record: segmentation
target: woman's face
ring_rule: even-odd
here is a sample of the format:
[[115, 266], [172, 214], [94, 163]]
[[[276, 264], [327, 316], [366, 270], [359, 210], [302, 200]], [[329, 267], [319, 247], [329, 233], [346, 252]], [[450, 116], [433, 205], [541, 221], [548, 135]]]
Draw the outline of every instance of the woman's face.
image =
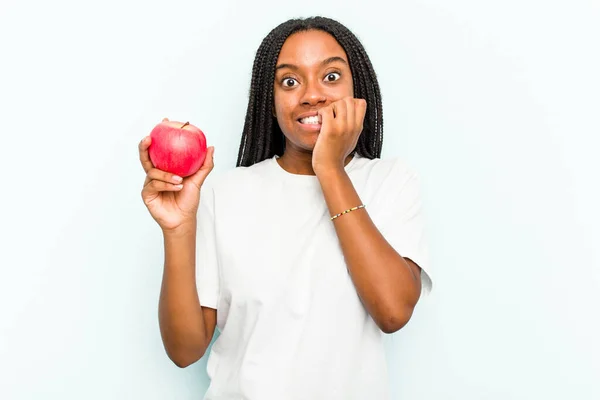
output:
[[346, 53], [334, 37], [324, 31], [313, 30], [300, 32], [290, 35], [284, 43], [280, 52], [276, 68], [274, 87], [275, 114], [279, 125], [286, 138], [286, 152], [291, 150], [303, 153], [311, 153], [315, 145], [320, 129], [320, 123], [304, 117], [316, 116], [316, 111], [329, 104], [348, 96], [353, 97], [353, 81]]

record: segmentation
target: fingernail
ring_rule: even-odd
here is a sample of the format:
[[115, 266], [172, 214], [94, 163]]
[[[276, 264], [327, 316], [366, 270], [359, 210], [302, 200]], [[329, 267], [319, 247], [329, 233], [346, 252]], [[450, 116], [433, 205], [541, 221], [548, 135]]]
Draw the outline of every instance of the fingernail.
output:
[[173, 178], [174, 181], [177, 182], [182, 182], [182, 177], [174, 175]]
[[182, 189], [183, 187], [183, 185], [181, 184], [177, 185], [174, 187], [177, 189]]

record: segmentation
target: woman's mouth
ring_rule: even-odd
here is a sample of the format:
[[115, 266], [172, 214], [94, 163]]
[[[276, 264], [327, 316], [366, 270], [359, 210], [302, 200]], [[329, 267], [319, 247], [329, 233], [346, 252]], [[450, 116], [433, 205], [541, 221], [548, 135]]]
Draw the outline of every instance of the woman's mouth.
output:
[[299, 121], [301, 122], [299, 123], [311, 125], [321, 124], [321, 119], [320, 115], [314, 115], [316, 116], [312, 116], [301, 118]]
[[321, 127], [321, 116], [319, 115], [316, 115], [312, 116], [301, 118], [298, 121], [303, 130], [311, 131], [313, 132], [317, 131], [316, 132], [320, 131]]

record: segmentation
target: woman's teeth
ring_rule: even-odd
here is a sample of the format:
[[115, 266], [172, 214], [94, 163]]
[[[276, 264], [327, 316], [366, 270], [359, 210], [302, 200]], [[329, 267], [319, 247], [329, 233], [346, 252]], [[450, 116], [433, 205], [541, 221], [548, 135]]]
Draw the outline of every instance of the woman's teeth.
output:
[[317, 116], [306, 117], [299, 120], [303, 124], [319, 124], [320, 122], [320, 118], [317, 114]]

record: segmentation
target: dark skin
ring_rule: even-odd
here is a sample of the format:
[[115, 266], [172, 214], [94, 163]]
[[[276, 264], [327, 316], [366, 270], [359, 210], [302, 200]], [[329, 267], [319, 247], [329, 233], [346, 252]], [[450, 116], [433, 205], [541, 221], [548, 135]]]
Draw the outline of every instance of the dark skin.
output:
[[[330, 214], [334, 215], [362, 203], [344, 168], [351, 159], [350, 153], [355, 147], [362, 129], [366, 108], [366, 100], [353, 98], [353, 81], [346, 53], [335, 39], [325, 32], [314, 30], [293, 34], [286, 40], [279, 55], [274, 85], [275, 111], [278, 122], [286, 138], [286, 151], [278, 160], [281, 167], [290, 173], [316, 175], [319, 180]], [[421, 293], [420, 269], [412, 260], [401, 257], [385, 239], [369, 217], [365, 208], [344, 215], [333, 221], [352, 280], [365, 307], [382, 331], [392, 333], [403, 327], [409, 320]], [[317, 115], [318, 121], [298, 120], [312, 113]]]
[[[277, 64], [274, 112], [286, 139], [286, 151], [277, 161], [289, 173], [317, 175], [331, 215], [361, 204], [361, 200], [344, 169], [361, 133], [366, 109], [366, 101], [353, 98], [352, 77], [345, 52], [333, 37], [318, 30], [292, 34], [283, 45]], [[203, 356], [212, 339], [216, 324], [217, 310], [201, 306], [196, 285], [196, 249], [197, 213], [201, 186], [213, 167], [214, 148], [210, 148], [204, 164], [196, 174], [183, 178], [155, 168], [147, 155], [151, 140], [148, 135], [139, 144], [139, 158], [146, 175], [141, 195], [145, 205], [163, 231], [165, 254], [164, 270], [159, 303], [159, 322], [162, 340], [167, 354], [176, 365], [183, 368], [194, 363]], [[382, 331], [389, 333], [396, 331], [407, 323], [418, 300], [421, 288], [419, 267], [410, 260], [402, 257], [390, 246], [374, 224], [364, 208], [339, 217], [333, 221], [353, 283], [367, 310]], [[299, 122], [298, 118], [311, 115], [313, 120]]]

